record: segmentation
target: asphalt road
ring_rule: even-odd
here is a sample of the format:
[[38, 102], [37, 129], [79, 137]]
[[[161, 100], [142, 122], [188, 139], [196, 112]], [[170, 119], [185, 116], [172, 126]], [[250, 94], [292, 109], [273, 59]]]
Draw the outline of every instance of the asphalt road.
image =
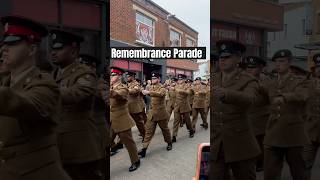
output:
[[[142, 159], [140, 168], [133, 172], [129, 172], [128, 169], [130, 165], [130, 160], [126, 149], [122, 149], [119, 153], [114, 156], [110, 157], [110, 176], [111, 180], [178, 180], [191, 180], [195, 174], [198, 144], [210, 141], [210, 131], [199, 127], [202, 122], [199, 114], [196, 132], [194, 138], [190, 138], [185, 126], [179, 129], [177, 140], [177, 142], [173, 144], [173, 148], [170, 152], [165, 150], [167, 145], [164, 141], [160, 128], [157, 127], [156, 133], [148, 149], [146, 157]], [[136, 128], [133, 128], [133, 135], [139, 151], [142, 147], [142, 144]], [[173, 122], [173, 115], [168, 125], [171, 129]]]

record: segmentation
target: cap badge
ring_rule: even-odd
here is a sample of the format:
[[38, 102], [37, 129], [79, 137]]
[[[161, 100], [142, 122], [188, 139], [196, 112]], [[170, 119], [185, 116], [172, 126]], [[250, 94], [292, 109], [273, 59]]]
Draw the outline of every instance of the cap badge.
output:
[[52, 36], [51, 36], [54, 41], [57, 37], [56, 34], [52, 34]]
[[281, 52], [281, 56], [285, 56], [285, 52]]
[[225, 50], [226, 49], [226, 45], [224, 43], [221, 47], [222, 50]]

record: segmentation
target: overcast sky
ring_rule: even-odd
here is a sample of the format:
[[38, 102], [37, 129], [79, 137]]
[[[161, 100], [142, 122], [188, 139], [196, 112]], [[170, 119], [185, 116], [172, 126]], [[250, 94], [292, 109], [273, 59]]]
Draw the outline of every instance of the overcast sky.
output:
[[198, 38], [198, 46], [201, 46], [206, 47], [206, 59], [210, 59], [210, 0], [151, 0], [154, 2], [184, 22], [195, 30], [199, 33]]

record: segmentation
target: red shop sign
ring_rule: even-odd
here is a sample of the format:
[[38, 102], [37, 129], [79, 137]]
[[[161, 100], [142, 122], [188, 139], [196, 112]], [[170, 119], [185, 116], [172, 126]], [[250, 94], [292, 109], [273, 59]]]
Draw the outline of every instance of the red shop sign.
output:
[[239, 41], [244, 44], [257, 46], [261, 46], [262, 37], [262, 32], [258, 30], [246, 28], [241, 28], [239, 31]]
[[226, 40], [237, 40], [237, 28], [233, 26], [230, 26], [221, 24], [213, 23], [212, 28], [212, 33], [211, 37], [213, 38], [213, 41]]

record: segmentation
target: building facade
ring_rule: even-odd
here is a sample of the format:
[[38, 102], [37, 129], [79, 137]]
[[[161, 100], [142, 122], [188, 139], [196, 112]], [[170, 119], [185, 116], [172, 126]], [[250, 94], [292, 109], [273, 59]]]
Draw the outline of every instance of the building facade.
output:
[[254, 55], [263, 57], [267, 57], [267, 32], [280, 31], [283, 27], [283, 7], [272, 1], [243, 0], [239, 0], [235, 1], [231, 0], [226, 0], [222, 1], [213, 1], [211, 4], [211, 42], [213, 42], [212, 50], [215, 51], [215, 42], [224, 39], [234, 40], [242, 43], [246, 45], [247, 51], [245, 55]]
[[[174, 47], [197, 46], [198, 36], [198, 32], [158, 5], [150, 0], [119, 0], [110, 2], [110, 47]], [[186, 69], [177, 68], [171, 65], [181, 61], [188, 64], [196, 65], [195, 61], [187, 60], [176, 60], [154, 59], [131, 60], [127, 59], [119, 60], [111, 60], [111, 65], [134, 71], [136, 72], [138, 77], [144, 81], [148, 80], [152, 71], [157, 71], [161, 73], [163, 79], [169, 76], [176, 76], [177, 71], [192, 77], [192, 72], [195, 68], [189, 68], [189, 66], [185, 66]]]

